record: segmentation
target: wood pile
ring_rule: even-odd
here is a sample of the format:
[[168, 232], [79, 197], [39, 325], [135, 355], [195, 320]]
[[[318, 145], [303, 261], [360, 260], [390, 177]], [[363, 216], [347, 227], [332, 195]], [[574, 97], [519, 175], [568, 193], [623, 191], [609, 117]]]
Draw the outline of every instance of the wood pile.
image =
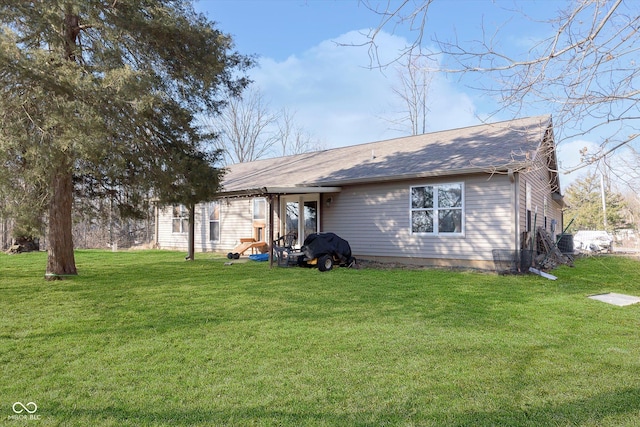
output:
[[551, 270], [555, 268], [559, 265], [567, 265], [573, 268], [573, 259], [571, 255], [563, 253], [558, 249], [557, 244], [543, 227], [538, 227], [536, 234], [536, 243], [537, 253], [534, 264], [544, 270]]
[[39, 240], [34, 238], [28, 237], [19, 237], [14, 240], [12, 244], [6, 252], [8, 254], [15, 254], [34, 251], [39, 251], [40, 248], [39, 244]]

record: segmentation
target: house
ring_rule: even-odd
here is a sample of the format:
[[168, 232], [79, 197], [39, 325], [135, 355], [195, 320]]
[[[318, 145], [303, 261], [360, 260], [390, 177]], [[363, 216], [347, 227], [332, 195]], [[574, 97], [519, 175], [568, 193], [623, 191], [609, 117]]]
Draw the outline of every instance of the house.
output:
[[[334, 232], [348, 241], [358, 259], [440, 266], [460, 266], [485, 269], [494, 268], [493, 250], [517, 250], [530, 246], [531, 231], [543, 226], [552, 236], [562, 232], [563, 223], [562, 212], [563, 204], [559, 183], [552, 121], [550, 116], [538, 116], [289, 156], [254, 161], [230, 166], [223, 182], [224, 190], [216, 200], [196, 207], [196, 250], [229, 252], [245, 237], [268, 242], [291, 231], [300, 237], [293, 244], [301, 245], [306, 235], [316, 232]], [[187, 217], [184, 207], [172, 206], [159, 210], [157, 224], [157, 247], [170, 249], [187, 249]]]

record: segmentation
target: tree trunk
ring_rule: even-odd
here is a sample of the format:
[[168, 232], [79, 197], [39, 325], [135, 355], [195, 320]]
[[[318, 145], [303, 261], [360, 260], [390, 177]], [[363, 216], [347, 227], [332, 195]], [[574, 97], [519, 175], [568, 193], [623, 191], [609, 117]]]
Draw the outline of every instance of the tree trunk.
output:
[[73, 191], [72, 173], [69, 159], [61, 160], [57, 168], [53, 171], [51, 181], [51, 200], [49, 205], [48, 248], [48, 258], [45, 279], [50, 280], [58, 280], [67, 275], [78, 275], [75, 263], [72, 236], [72, 213]]
[[[48, 258], [45, 276], [46, 280], [59, 280], [68, 275], [78, 275], [75, 263], [72, 235], [72, 214], [73, 192], [72, 162], [66, 153], [60, 153], [58, 158], [51, 176], [50, 191], [48, 235]], [[73, 13], [71, 4], [67, 4], [64, 19], [64, 59], [71, 61], [76, 61], [75, 51], [77, 44], [77, 38], [80, 30], [79, 23], [79, 17]]]

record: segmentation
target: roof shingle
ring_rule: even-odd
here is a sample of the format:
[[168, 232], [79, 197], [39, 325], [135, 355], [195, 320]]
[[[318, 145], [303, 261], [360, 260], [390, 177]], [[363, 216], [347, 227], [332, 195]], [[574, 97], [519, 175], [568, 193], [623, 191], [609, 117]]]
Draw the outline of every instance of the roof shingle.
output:
[[223, 182], [225, 192], [236, 192], [266, 187], [329, 186], [430, 176], [460, 174], [494, 170], [505, 170], [522, 166], [534, 158], [544, 139], [545, 133], [551, 125], [551, 116], [533, 117], [399, 138], [296, 155], [266, 159], [229, 166]]

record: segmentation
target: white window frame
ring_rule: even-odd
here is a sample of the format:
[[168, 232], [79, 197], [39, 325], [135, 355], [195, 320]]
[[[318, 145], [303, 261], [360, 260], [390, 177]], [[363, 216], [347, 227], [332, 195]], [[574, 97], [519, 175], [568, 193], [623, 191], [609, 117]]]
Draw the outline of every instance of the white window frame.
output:
[[[172, 205], [172, 234], [184, 234], [188, 232], [188, 228], [189, 216], [188, 211], [184, 205]], [[179, 231], [176, 231], [176, 221], [179, 225]]]
[[[218, 201], [214, 201], [209, 204], [209, 241], [214, 242], [220, 242], [221, 238], [221, 203]], [[217, 223], [217, 239], [211, 239], [212, 235], [212, 224]], [[215, 211], [217, 207], [217, 218], [211, 219]]]
[[[446, 182], [446, 183], [415, 185], [411, 186], [409, 190], [409, 225], [411, 234], [415, 235], [438, 236], [464, 236], [466, 211], [465, 213], [465, 187], [464, 182]], [[438, 188], [447, 186], [460, 186], [461, 192], [461, 201], [459, 207], [440, 207], [438, 197]], [[445, 210], [459, 210], [461, 215], [460, 224], [460, 230], [451, 232], [439, 232], [439, 212]], [[427, 208], [413, 206], [413, 188], [425, 188], [430, 186], [433, 190], [433, 207]], [[433, 226], [433, 231], [414, 231], [413, 226], [413, 218], [414, 212], [426, 212], [432, 212]]]
[[[293, 243], [293, 247], [300, 247], [305, 240], [305, 236], [309, 234], [308, 232], [315, 233], [320, 232], [321, 216], [320, 201], [320, 197], [319, 193], [309, 193], [311, 194], [295, 195], [289, 195], [281, 197], [280, 213], [282, 212], [280, 229], [284, 232], [289, 231], [289, 232], [294, 231], [297, 236]], [[287, 203], [298, 203], [297, 229], [293, 230], [287, 227]], [[306, 206], [308, 202], [316, 202], [316, 207], [315, 230], [306, 227], [307, 223]]]
[[[265, 198], [259, 197], [261, 198], [254, 198], [252, 204], [252, 215], [253, 221], [266, 221], [267, 215], [267, 203], [266, 198]], [[263, 204], [263, 209], [264, 216], [260, 217], [255, 216], [258, 214], [257, 203], [259, 203]]]

